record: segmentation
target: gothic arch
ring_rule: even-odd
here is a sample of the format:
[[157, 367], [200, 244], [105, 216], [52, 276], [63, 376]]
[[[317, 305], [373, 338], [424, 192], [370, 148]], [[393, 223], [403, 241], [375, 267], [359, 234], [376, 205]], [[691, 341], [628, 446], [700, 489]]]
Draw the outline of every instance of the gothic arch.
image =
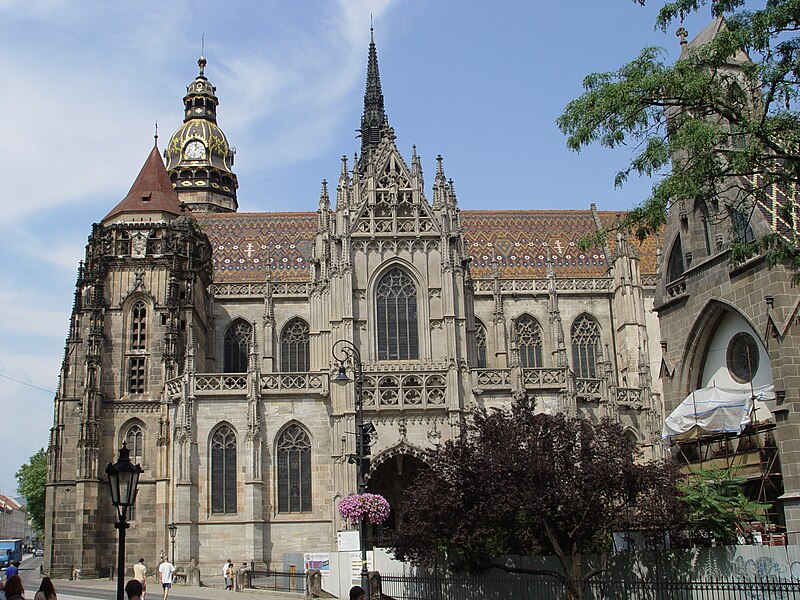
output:
[[488, 332], [486, 326], [479, 318], [475, 317], [475, 330], [474, 334], [475, 346], [476, 366], [479, 368], [488, 368]]
[[223, 336], [223, 372], [228, 373], [243, 373], [248, 371], [249, 354], [250, 344], [252, 343], [254, 332], [253, 324], [246, 319], [238, 317], [231, 320]]
[[308, 322], [300, 316], [294, 316], [286, 321], [281, 329], [279, 341], [280, 347], [280, 368], [282, 372], [306, 372], [310, 370], [310, 327]]
[[410, 455], [424, 462], [425, 452], [422, 448], [410, 444], [403, 440], [393, 446], [382, 451], [371, 460], [370, 471], [367, 475], [367, 480], [377, 468], [387, 461], [400, 455]]
[[666, 283], [669, 284], [679, 279], [684, 275], [685, 267], [681, 238], [680, 234], [677, 234], [674, 239], [671, 246], [666, 267]]
[[291, 420], [278, 430], [274, 439], [275, 473], [276, 488], [275, 492], [277, 513], [298, 513], [311, 512], [313, 508], [312, 438], [309, 429], [297, 420]]
[[694, 390], [702, 387], [703, 372], [710, 345], [719, 328], [726, 319], [732, 316], [742, 319], [759, 345], [763, 345], [763, 339], [758, 333], [758, 329], [749, 316], [744, 313], [734, 304], [724, 299], [715, 298], [707, 301], [692, 324], [686, 339], [682, 354], [687, 358], [680, 367], [678, 379], [678, 387], [681, 397], [685, 397]]
[[596, 371], [596, 363], [601, 351], [602, 331], [599, 322], [593, 315], [587, 312], [577, 314], [570, 327], [570, 342], [572, 361], [572, 368], [577, 378], [596, 378], [600, 375]]
[[516, 343], [519, 354], [521, 366], [525, 368], [540, 368], [544, 367], [543, 360], [544, 336], [542, 327], [538, 319], [528, 313], [523, 313], [514, 319]]
[[238, 472], [239, 436], [234, 426], [229, 421], [220, 421], [209, 432], [207, 445], [208, 453], [208, 481], [209, 513], [218, 514], [234, 514], [238, 512]]
[[[134, 417], [124, 422], [120, 427], [118, 431], [118, 446], [121, 447], [123, 442], [125, 442], [130, 453], [130, 458], [133, 463], [144, 463], [146, 458], [145, 451], [145, 445], [147, 433], [145, 423], [140, 419]], [[138, 430], [138, 435], [130, 436], [136, 430]]]
[[[428, 289], [423, 276], [411, 263], [396, 257], [384, 262], [373, 274], [368, 285], [368, 304], [369, 324], [368, 331], [375, 332], [372, 338], [367, 346], [372, 354], [371, 360], [421, 360], [430, 358], [429, 327], [427, 294], [423, 292]], [[414, 288], [415, 300], [415, 327], [409, 331], [409, 336], [413, 332], [416, 336], [416, 356], [410, 356], [406, 358], [381, 358], [378, 308], [378, 300], [379, 288], [384, 280], [396, 268], [409, 278]], [[413, 352], [413, 347], [409, 347], [409, 351]]]

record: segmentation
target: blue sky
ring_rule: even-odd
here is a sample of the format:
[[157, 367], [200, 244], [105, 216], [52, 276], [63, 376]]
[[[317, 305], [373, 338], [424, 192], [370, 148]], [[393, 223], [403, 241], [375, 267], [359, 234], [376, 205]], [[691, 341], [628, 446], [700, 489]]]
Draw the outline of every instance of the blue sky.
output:
[[[360, 122], [371, 13], [373, 17], [387, 114], [406, 157], [415, 143], [430, 187], [437, 153], [442, 155], [463, 209], [587, 208], [594, 201], [601, 209], [624, 210], [644, 198], [650, 182], [633, 181], [620, 191], [613, 188], [614, 172], [625, 165], [626, 152], [592, 148], [577, 154], [569, 152], [554, 122], [568, 101], [578, 96], [586, 73], [616, 69], [648, 44], [667, 48], [669, 61], [678, 57], [678, 38], [653, 30], [657, 4], [643, 8], [629, 0], [488, 3], [459, 0], [328, 0], [287, 2], [283, 0], [134, 2], [45, 0], [0, 0], [0, 37], [2, 206], [0, 228], [6, 254], [0, 265], [0, 492], [15, 494], [14, 472], [39, 448], [47, 445], [54, 394], [14, 382], [9, 377], [52, 391], [56, 388], [77, 268], [91, 226], [124, 197], [149, 152], [156, 119], [162, 148], [182, 118], [182, 98], [196, 71], [202, 35], [205, 39], [206, 73], [220, 96], [219, 123], [235, 147], [240, 211], [316, 210], [321, 180], [337, 181], [341, 154], [351, 155], [360, 147], [354, 133]], [[711, 18], [705, 13], [686, 24], [692, 38]]]

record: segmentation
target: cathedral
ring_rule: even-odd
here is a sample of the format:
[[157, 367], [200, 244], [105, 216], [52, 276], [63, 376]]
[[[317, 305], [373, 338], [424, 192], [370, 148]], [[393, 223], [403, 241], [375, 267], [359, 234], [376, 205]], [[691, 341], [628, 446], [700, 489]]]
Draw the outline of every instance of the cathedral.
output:
[[[45, 569], [53, 574], [74, 567], [86, 578], [107, 572], [115, 557], [117, 533], [104, 470], [124, 443], [143, 470], [127, 536], [128, 557], [144, 557], [151, 566], [170, 548], [168, 524], [176, 524], [175, 557], [179, 566], [194, 561], [213, 574], [227, 557], [280, 571], [302, 562], [303, 552], [335, 552], [338, 531], [345, 528], [336, 509], [338, 499], [356, 491], [355, 424], [357, 400], [362, 403], [364, 419], [374, 426], [366, 490], [386, 496], [398, 520], [402, 491], [423, 463], [424, 453], [459, 434], [474, 407], [507, 406], [515, 397], [536, 397], [536, 410], [619, 420], [630, 438], [650, 456], [660, 455], [659, 437], [663, 413], [658, 369], [662, 362], [658, 317], [653, 311], [660, 254], [654, 239], [640, 245], [620, 237], [607, 246], [581, 251], [577, 240], [614, 222], [617, 214], [598, 210], [461, 210], [441, 156], [427, 189], [416, 148], [402, 155], [385, 111], [375, 42], [369, 44], [359, 149], [352, 161], [342, 157], [336, 184], [323, 181], [316, 212], [240, 212], [233, 150], [218, 121], [216, 89], [207, 77], [204, 57], [184, 96], [183, 121], [162, 152], [154, 146], [127, 195], [93, 226], [78, 273], [49, 443]], [[364, 385], [334, 383], [340, 365], [333, 346], [343, 340], [356, 347]]]

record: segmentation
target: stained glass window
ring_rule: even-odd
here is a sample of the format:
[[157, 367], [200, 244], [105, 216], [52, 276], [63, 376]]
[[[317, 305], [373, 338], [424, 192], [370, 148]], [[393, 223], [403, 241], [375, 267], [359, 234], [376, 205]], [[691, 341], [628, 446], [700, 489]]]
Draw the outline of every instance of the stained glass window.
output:
[[517, 344], [519, 350], [521, 365], [526, 368], [540, 368], [543, 366], [542, 353], [542, 331], [540, 325], [534, 318], [529, 315], [523, 315], [515, 320]]
[[237, 513], [237, 482], [236, 478], [237, 464], [237, 446], [235, 434], [229, 426], [223, 425], [214, 432], [211, 442], [211, 495], [212, 513]]
[[487, 368], [487, 334], [485, 326], [481, 322], [476, 320], [476, 327], [475, 334], [476, 344], [477, 364], [478, 368]]
[[600, 346], [600, 327], [596, 320], [585, 314], [577, 318], [572, 326], [571, 335], [573, 367], [576, 377], [581, 378], [596, 378], [596, 367]]
[[311, 481], [311, 446], [309, 437], [305, 430], [298, 425], [292, 424], [282, 433], [277, 446], [277, 452], [278, 512], [307, 512], [312, 510]]
[[309, 371], [310, 367], [309, 354], [309, 328], [307, 323], [299, 317], [289, 322], [284, 328], [281, 337], [281, 363], [282, 371], [287, 372], [302, 372]]
[[224, 373], [243, 373], [248, 371], [248, 356], [249, 348], [252, 336], [252, 327], [250, 323], [242, 319], [237, 319], [231, 323], [226, 332], [224, 340]]
[[395, 267], [382, 276], [376, 290], [376, 312], [378, 355], [378, 360], [400, 360], [417, 359], [419, 353], [418, 342], [416, 288], [412, 279], [403, 269]]

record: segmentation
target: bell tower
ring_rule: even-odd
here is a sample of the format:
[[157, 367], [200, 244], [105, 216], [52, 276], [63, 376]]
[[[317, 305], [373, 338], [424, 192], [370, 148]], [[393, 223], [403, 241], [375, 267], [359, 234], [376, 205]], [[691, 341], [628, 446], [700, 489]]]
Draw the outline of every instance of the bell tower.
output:
[[203, 74], [207, 61], [202, 55], [198, 60], [199, 74], [187, 87], [187, 93], [183, 100], [185, 105], [184, 122], [172, 135], [164, 153], [171, 182], [179, 197], [180, 201], [189, 205], [193, 212], [236, 212], [238, 205], [236, 194], [238, 183], [233, 168], [235, 149], [230, 146], [226, 137], [217, 124], [216, 118], [219, 101], [216, 95], [216, 89]]

